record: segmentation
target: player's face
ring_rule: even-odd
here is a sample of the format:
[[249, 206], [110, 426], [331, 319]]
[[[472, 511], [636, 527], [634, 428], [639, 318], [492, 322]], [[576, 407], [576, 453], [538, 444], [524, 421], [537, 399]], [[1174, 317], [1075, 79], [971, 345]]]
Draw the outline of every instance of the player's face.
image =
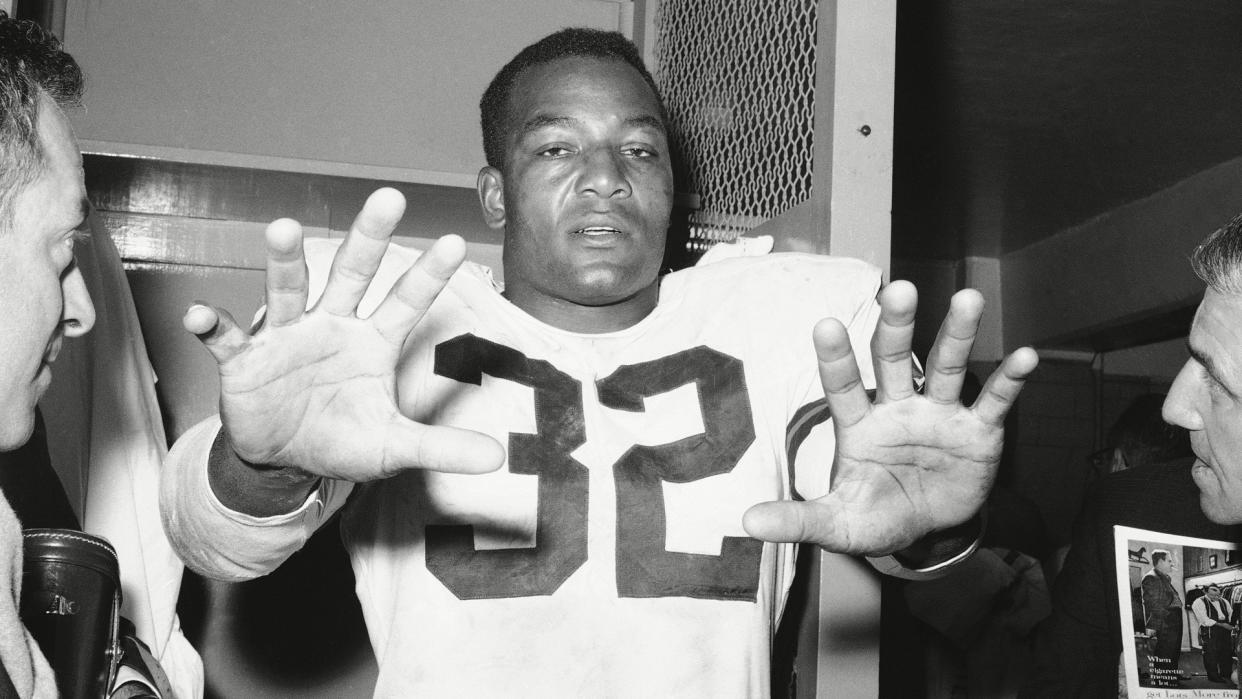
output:
[[84, 218], [85, 191], [81, 158], [67, 120], [54, 104], [43, 98], [38, 115], [38, 132], [47, 162], [39, 178], [18, 190], [12, 201], [9, 223], [0, 230], [0, 450], [14, 449], [26, 441], [33, 429], [33, 409], [51, 381], [51, 367], [64, 337], [85, 334], [94, 323], [94, 309], [74, 260], [74, 238]]
[[640, 320], [654, 308], [674, 188], [667, 141], [657, 98], [636, 70], [621, 61], [574, 57], [531, 68], [518, 79], [509, 110], [510, 133], [503, 173], [487, 167], [480, 175], [480, 194], [489, 226], [505, 229], [504, 266], [506, 297], [543, 321], [571, 330], [598, 332], [620, 329]]
[[1192, 475], [1200, 491], [1200, 500], [1203, 511], [1213, 521], [1224, 524], [1242, 523], [1242, 296], [1223, 294], [1208, 289], [1197, 311], [1188, 340], [1191, 357], [1178, 374], [1162, 408], [1165, 421], [1190, 429], [1191, 444], [1197, 458], [1192, 469]]

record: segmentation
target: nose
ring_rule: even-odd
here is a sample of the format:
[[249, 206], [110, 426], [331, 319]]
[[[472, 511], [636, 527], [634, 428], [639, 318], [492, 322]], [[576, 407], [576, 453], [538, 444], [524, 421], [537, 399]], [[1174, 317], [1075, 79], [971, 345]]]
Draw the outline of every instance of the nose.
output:
[[63, 306], [61, 320], [61, 324], [65, 337], [76, 337], [86, 334], [93, 327], [95, 320], [95, 310], [80, 270], [75, 262], [66, 272], [62, 279]]
[[1196, 398], [1202, 387], [1202, 374], [1195, 359], [1190, 359], [1184, 365], [1177, 375], [1162, 407], [1162, 417], [1168, 423], [1194, 431], [1203, 429], [1202, 418], [1196, 406]]
[[601, 198], [628, 197], [632, 191], [625, 167], [620, 155], [604, 149], [597, 149], [587, 154], [584, 163], [584, 170], [581, 177], [580, 192], [585, 193], [590, 192]]

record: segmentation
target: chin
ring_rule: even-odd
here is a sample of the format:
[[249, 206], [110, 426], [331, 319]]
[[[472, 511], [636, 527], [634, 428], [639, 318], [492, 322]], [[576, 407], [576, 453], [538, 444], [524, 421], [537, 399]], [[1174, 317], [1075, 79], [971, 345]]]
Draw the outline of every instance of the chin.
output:
[[608, 305], [621, 302], [638, 296], [655, 284], [655, 274], [649, 279], [635, 275], [624, 275], [617, 273], [600, 273], [581, 279], [577, 286], [577, 297], [588, 305]]
[[1217, 524], [1228, 525], [1242, 524], [1242, 498], [1235, 502], [1224, 496], [1220, 492], [1211, 497], [1206, 493], [1201, 492], [1200, 502], [1201, 508], [1208, 519]]
[[32, 411], [26, 411], [22, 414], [3, 417], [3, 422], [0, 426], [0, 452], [11, 451], [23, 446], [30, 438], [33, 432], [34, 424], [34, 416]]

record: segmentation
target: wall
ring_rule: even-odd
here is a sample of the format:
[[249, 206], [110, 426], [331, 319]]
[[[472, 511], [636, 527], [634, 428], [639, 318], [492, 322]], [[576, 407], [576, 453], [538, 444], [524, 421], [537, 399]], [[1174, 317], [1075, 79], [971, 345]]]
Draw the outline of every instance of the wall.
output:
[[588, 26], [632, 33], [630, 0], [422, 0], [373, 0], [363, 3], [299, 0], [264, 2], [220, 0], [194, 2], [66, 0], [65, 44], [87, 74], [89, 110], [75, 121], [84, 150], [309, 173], [334, 174], [471, 187], [482, 158], [477, 111], [478, 100], [491, 77], [520, 48], [561, 26]]
[[[1203, 288], [1186, 263], [1189, 254], [1204, 237], [1242, 211], [1242, 189], [1236, 185], [1242, 177], [1242, 159], [1237, 159], [1200, 173], [1147, 198], [1119, 208], [1038, 243], [1002, 257], [1005, 309], [1005, 340], [1009, 345], [1065, 346], [1108, 334], [1110, 329], [1142, 324], [1146, 319], [1173, 309], [1195, 306]], [[1168, 339], [1172, 336], [1144, 338], [1149, 341]]]

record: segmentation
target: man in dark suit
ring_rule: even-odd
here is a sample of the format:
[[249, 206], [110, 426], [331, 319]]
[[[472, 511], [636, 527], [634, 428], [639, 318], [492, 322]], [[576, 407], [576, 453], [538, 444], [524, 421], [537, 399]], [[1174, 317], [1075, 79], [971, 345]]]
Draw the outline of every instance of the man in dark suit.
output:
[[1183, 609], [1181, 597], [1173, 584], [1171, 575], [1175, 564], [1171, 553], [1164, 550], [1154, 550], [1151, 557], [1153, 568], [1142, 577], [1141, 586], [1147, 633], [1155, 638], [1155, 644], [1149, 648], [1151, 657], [1159, 658], [1158, 662], [1168, 673], [1176, 673], [1180, 657], [1183, 626]]

